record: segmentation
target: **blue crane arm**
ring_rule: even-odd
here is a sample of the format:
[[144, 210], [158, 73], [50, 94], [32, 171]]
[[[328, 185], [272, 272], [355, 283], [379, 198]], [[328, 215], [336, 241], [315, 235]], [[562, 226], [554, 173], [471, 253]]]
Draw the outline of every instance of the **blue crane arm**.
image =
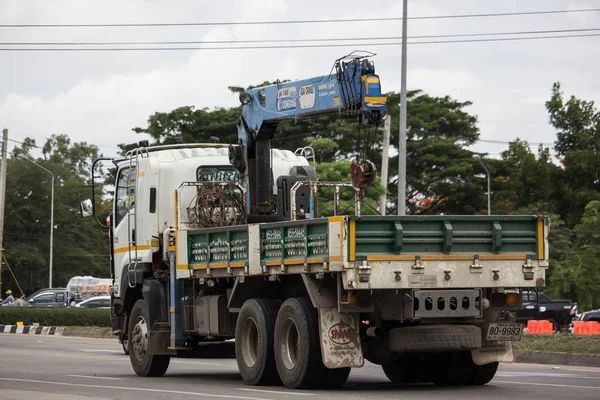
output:
[[[230, 146], [230, 159], [233, 165], [245, 174], [249, 222], [260, 222], [276, 219], [273, 207], [273, 190], [270, 142], [280, 121], [310, 116], [333, 114], [358, 117], [359, 125], [379, 125], [387, 111], [386, 95], [382, 93], [379, 78], [375, 73], [374, 64], [366, 58], [356, 57], [339, 59], [335, 64], [335, 72], [329, 75], [266, 86], [250, 89], [241, 93], [242, 115], [238, 123], [238, 138], [240, 146]], [[368, 166], [353, 166], [353, 181], [362, 187], [372, 181], [375, 175], [375, 165], [367, 160]]]
[[[286, 119], [293, 119], [301, 117], [331, 114], [350, 115], [358, 115], [362, 124], [379, 124], [387, 112], [386, 96], [382, 93], [379, 78], [375, 73], [373, 63], [368, 60], [356, 58], [349, 61], [336, 61], [336, 73], [328, 75], [307, 79], [254, 88], [239, 94], [242, 105], [242, 122], [238, 129], [238, 137], [247, 147], [255, 140], [261, 140], [261, 131], [264, 125], [271, 127]], [[274, 130], [268, 129], [267, 136], [272, 136]]]

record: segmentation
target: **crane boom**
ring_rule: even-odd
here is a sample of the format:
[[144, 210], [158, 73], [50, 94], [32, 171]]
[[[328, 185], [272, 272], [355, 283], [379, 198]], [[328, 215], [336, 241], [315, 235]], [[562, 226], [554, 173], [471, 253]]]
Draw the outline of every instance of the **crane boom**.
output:
[[271, 178], [271, 152], [270, 142], [279, 123], [285, 120], [303, 117], [333, 114], [358, 117], [359, 126], [377, 125], [381, 122], [387, 111], [386, 95], [381, 92], [379, 76], [375, 74], [375, 68], [373, 62], [364, 57], [351, 56], [339, 59], [335, 63], [335, 73], [318, 77], [253, 88], [241, 93], [242, 115], [238, 122], [238, 138], [240, 147], [230, 149], [230, 157], [236, 168], [247, 172], [247, 184], [249, 219], [257, 222], [275, 219], [273, 208], [273, 194]]

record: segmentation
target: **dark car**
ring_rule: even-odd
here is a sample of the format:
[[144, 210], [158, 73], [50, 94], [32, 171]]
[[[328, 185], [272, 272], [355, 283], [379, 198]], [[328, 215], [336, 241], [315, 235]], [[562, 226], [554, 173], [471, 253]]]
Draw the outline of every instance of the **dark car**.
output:
[[577, 316], [578, 317], [573, 320], [584, 321], [593, 321], [600, 322], [600, 309], [596, 310], [593, 310], [584, 312], [581, 314]]
[[67, 289], [60, 288], [58, 289], [55, 288], [51, 289], [43, 289], [36, 292], [25, 300], [23, 305], [29, 307], [67, 307], [69, 304], [69, 293]]
[[553, 300], [543, 293], [537, 293], [533, 291], [526, 291], [522, 293], [522, 309], [517, 311], [516, 318], [518, 322], [526, 323], [530, 320], [548, 320], [552, 322], [554, 331], [558, 331], [564, 327], [568, 327], [577, 312], [577, 304], [569, 300]]

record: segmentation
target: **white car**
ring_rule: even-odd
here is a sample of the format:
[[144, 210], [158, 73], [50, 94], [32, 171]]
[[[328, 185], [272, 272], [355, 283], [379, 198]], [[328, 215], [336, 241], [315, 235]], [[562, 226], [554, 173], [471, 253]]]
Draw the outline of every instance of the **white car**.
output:
[[109, 309], [111, 305], [111, 300], [110, 296], [95, 296], [97, 297], [92, 297], [81, 302], [76, 304], [74, 308], [90, 308], [105, 309]]

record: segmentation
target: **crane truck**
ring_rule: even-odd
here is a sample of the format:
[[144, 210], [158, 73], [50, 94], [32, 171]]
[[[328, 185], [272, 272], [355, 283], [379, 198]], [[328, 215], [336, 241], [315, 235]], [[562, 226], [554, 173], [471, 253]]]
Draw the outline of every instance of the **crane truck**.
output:
[[[239, 95], [243, 113], [238, 120], [238, 143], [175, 144], [151, 146], [144, 140], [122, 159], [112, 160], [117, 169], [112, 211], [108, 225], [97, 219], [95, 201], [83, 200], [80, 210], [84, 216], [93, 216], [109, 229], [112, 277], [112, 330], [126, 346], [134, 372], [141, 376], [163, 376], [172, 357], [204, 357], [215, 347], [234, 340], [235, 357], [243, 381], [251, 385], [284, 385], [290, 388], [337, 388], [345, 383], [352, 368], [361, 368], [366, 361], [382, 366], [383, 373], [393, 382], [433, 382], [439, 385], [484, 385], [493, 378], [500, 362], [514, 362], [513, 341], [520, 340], [524, 327], [515, 320], [522, 292], [544, 286], [548, 259], [548, 218], [544, 216], [401, 216], [361, 215], [360, 208], [364, 188], [374, 180], [376, 166], [368, 160], [352, 164], [352, 182], [320, 182], [305, 153], [273, 149], [270, 144], [278, 124], [285, 120], [329, 114], [354, 117], [360, 127], [377, 126], [385, 115], [388, 107], [373, 63], [368, 58], [352, 56], [338, 59], [330, 75], [249, 89]], [[319, 218], [317, 195], [321, 186], [329, 186], [338, 205], [340, 189], [354, 192], [355, 209], [347, 216], [334, 206], [334, 215]]]

